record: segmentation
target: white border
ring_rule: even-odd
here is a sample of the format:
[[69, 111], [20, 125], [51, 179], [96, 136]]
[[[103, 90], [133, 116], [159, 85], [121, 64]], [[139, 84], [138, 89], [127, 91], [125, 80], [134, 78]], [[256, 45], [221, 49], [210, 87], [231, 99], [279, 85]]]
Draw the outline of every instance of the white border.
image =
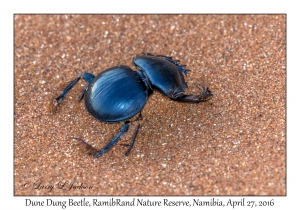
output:
[[[12, 0], [5, 3], [1, 2], [0, 11], [1, 31], [0, 35], [1, 49], [1, 84], [2, 96], [1, 111], [1, 148], [3, 148], [1, 154], [1, 177], [0, 181], [1, 197], [1, 201], [0, 205], [6, 207], [2, 209], [24, 209], [25, 205], [25, 197], [13, 197], [13, 105], [13, 31], [13, 14], [18, 13], [198, 13], [262, 13], [287, 13], [287, 83], [287, 96], [288, 100], [287, 107], [287, 158], [288, 162], [287, 169], [287, 197], [274, 197], [276, 204], [275, 208], [283, 208], [299, 206], [299, 178], [299, 148], [299, 132], [297, 132], [300, 106], [299, 105], [299, 70], [299, 48], [300, 50], [299, 41], [300, 37], [299, 30], [299, 10], [295, 1], [278, 1], [272, 0], [264, 1], [260, 0], [244, 1], [239, 0], [229, 1], [220, 0], [216, 1], [172, 1], [168, 0], [132, 1], [127, 0], [109, 1], [63, 1], [59, 0], [43, 1], [32, 0], [30, 1]], [[174, 200], [190, 200], [193, 198], [185, 197], [170, 197]], [[50, 197], [54, 199], [65, 200], [73, 197]], [[257, 201], [262, 199], [262, 197], [250, 197]], [[219, 199], [229, 200], [229, 197], [216, 197]], [[154, 197], [154, 200], [158, 199], [162, 199], [162, 197]], [[266, 200], [273, 197], [264, 197]], [[43, 201], [48, 197], [42, 197]], [[87, 197], [91, 201], [93, 197]], [[31, 198], [39, 198], [37, 197], [28, 197]], [[242, 197], [234, 197], [238, 199]]]

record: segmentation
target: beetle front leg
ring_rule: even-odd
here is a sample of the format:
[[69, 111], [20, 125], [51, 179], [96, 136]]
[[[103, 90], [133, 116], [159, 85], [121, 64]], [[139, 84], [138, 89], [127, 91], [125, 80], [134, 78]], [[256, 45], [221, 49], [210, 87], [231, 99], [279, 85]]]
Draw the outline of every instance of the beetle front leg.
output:
[[195, 94], [186, 95], [182, 93], [178, 95], [174, 96], [170, 96], [171, 99], [184, 102], [193, 102], [195, 103], [204, 102], [210, 99], [213, 95], [210, 89], [206, 87], [202, 86], [201, 86], [203, 90], [201, 93], [201, 95], [193, 95]]

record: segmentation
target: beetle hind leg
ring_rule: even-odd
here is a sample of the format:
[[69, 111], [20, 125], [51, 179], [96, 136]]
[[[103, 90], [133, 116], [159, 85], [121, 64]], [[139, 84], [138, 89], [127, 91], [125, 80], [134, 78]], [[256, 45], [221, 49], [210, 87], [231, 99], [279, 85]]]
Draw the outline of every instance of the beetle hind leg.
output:
[[[62, 103], [62, 102], [71, 89], [74, 87], [81, 78], [85, 80], [85, 81], [89, 83], [93, 80], [95, 76], [92, 74], [86, 72], [80, 76], [75, 78], [72, 82], [70, 82], [60, 95], [54, 100], [53, 107], [54, 105], [53, 110], [57, 111], [56, 110], [57, 108], [60, 103]], [[81, 98], [83, 98], [85, 92], [85, 88], [82, 92]]]
[[124, 125], [121, 127], [120, 131], [105, 147], [99, 151], [99, 150], [94, 147], [83, 140], [79, 138], [72, 138], [80, 142], [80, 144], [84, 147], [84, 153], [91, 155], [97, 158], [102, 155], [115, 145], [119, 140], [122, 135], [128, 130], [129, 126], [129, 121], [126, 121]]
[[127, 156], [128, 156], [133, 147], [133, 146], [135, 142], [136, 137], [140, 128], [140, 124], [139, 123], [134, 134], [130, 143], [131, 144], [123, 144], [123, 146], [128, 146], [129, 147], [125, 154]]
[[[124, 133], [128, 131], [130, 121], [126, 121], [124, 125], [121, 128], [118, 134], [102, 149], [100, 151], [94, 147], [83, 140], [79, 138], [72, 138], [80, 142], [81, 147], [84, 147], [84, 153], [98, 158], [99, 157], [101, 156], [111, 148], [118, 142], [120, 138]], [[129, 144], [122, 144], [123, 146], [127, 146], [129, 147], [125, 154], [127, 156], [128, 156], [134, 145], [136, 137], [139, 131], [140, 127], [140, 123], [139, 123], [136, 128], [135, 132]], [[142, 116], [141, 112], [140, 112], [138, 117], [134, 120], [132, 121], [140, 121], [142, 120]]]
[[[139, 131], [140, 127], [140, 123], [139, 123], [136, 128], [136, 130], [132, 138], [130, 143], [128, 144], [123, 144], [121, 145], [129, 147], [125, 154], [127, 156], [128, 156], [134, 145], [136, 137]], [[132, 121], [132, 122], [135, 121], [141, 121], [143, 119], [142, 116], [141, 112], [140, 112], [137, 118]]]
[[127, 132], [129, 127], [129, 123], [127, 120], [124, 125], [121, 127], [120, 131], [106, 146], [101, 150], [94, 154], [93, 155], [94, 157], [98, 157], [102, 155], [115, 145], [119, 140], [122, 135], [126, 132]]
[[86, 90], [87, 92], [88, 86], [87, 84], [83, 89], [81, 93], [81, 95], [78, 99], [78, 102], [80, 102], [83, 98], [85, 94]]

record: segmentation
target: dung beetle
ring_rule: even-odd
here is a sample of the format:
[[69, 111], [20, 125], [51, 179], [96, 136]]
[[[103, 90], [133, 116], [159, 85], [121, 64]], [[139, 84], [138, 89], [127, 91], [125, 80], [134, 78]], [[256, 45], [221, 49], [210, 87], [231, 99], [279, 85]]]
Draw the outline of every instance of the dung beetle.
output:
[[[213, 95], [209, 88], [203, 86], [200, 95], [188, 94], [183, 93], [188, 86], [184, 78], [190, 70], [186, 69], [184, 65], [180, 65], [179, 60], [174, 60], [170, 57], [148, 53], [142, 53], [133, 58], [133, 62], [137, 68], [136, 72], [129, 67], [124, 65], [119, 65], [105, 70], [96, 76], [87, 72], [78, 77], [69, 84], [63, 91], [60, 96], [55, 99], [56, 108], [61, 103], [68, 93], [82, 77], [88, 84], [83, 88], [79, 101], [84, 98], [86, 109], [93, 117], [102, 122], [111, 123], [125, 121], [119, 132], [104, 148], [99, 151], [94, 148], [83, 140], [78, 138], [74, 138], [80, 141], [94, 151], [88, 154], [99, 157], [115, 145], [123, 134], [128, 130], [130, 122], [129, 119], [139, 113], [139, 119], [141, 119], [141, 112], [153, 90], [157, 90], [171, 99], [184, 102], [193, 102], [195, 103], [207, 101]], [[128, 155], [134, 144], [140, 125], [139, 123], [130, 143], [124, 145], [130, 147], [124, 155]]]

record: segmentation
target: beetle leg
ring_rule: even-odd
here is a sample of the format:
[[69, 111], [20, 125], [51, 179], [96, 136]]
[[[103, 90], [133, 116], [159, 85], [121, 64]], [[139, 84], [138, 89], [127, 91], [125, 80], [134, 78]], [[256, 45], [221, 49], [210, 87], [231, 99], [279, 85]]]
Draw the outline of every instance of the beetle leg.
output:
[[129, 127], [129, 121], [126, 121], [124, 125], [121, 128], [119, 133], [106, 145], [103, 149], [98, 152], [92, 155], [95, 157], [98, 157], [102, 155], [117, 143], [121, 136], [126, 132], [127, 132], [127, 131]]
[[137, 118], [132, 121], [132, 122], [135, 121], [141, 121], [143, 118], [141, 112], [140, 112]]
[[83, 89], [81, 93], [81, 95], [78, 99], [79, 102], [83, 99], [84, 95], [88, 88], [88, 85], [86, 85]]
[[170, 96], [171, 99], [184, 102], [192, 102], [196, 103], [200, 102], [204, 102], [210, 99], [211, 95], [212, 97], [213, 95], [210, 89], [206, 87], [202, 86], [201, 86], [203, 90], [201, 94], [202, 95], [196, 95], [192, 94], [188, 95], [185, 95], [182, 93], [179, 94], [174, 96]]
[[[128, 130], [129, 126], [129, 121], [126, 121], [124, 125], [121, 127], [120, 131], [103, 149], [99, 151], [99, 150], [94, 147], [83, 140], [79, 138], [74, 137], [73, 139], [74, 139], [80, 142], [85, 148], [84, 147], [85, 154], [91, 155], [95, 157], [98, 157], [102, 155], [117, 143], [120, 137]], [[131, 148], [129, 148], [128, 152], [129, 154], [129, 150], [130, 151], [133, 145], [134, 141], [134, 139], [131, 141], [133, 141], [132, 146], [130, 145], [127, 146], [131, 146]], [[135, 137], [137, 133], [138, 132], [136, 132]], [[128, 155], [127, 152], [126, 154]]]
[[[134, 134], [130, 143], [131, 144], [122, 144], [123, 146], [127, 146], [129, 147], [126, 153], [125, 154], [127, 157], [129, 154], [129, 153], [133, 147], [133, 146], [135, 142], [136, 137], [140, 128], [140, 122], [136, 128], [136, 130]], [[135, 121], [139, 120], [140, 121], [142, 120], [142, 116], [141, 112], [140, 112], [138, 117], [133, 121]]]
[[56, 98], [57, 103], [60, 104], [66, 96], [69, 91], [75, 86], [80, 79], [82, 77], [76, 77], [78, 78], [74, 78], [76, 79], [74, 80], [69, 84], [68, 85], [63, 91], [60, 96]]
[[63, 91], [60, 96], [55, 99], [58, 105], [62, 102], [68, 93], [77, 83], [81, 78], [85, 80], [85, 81], [89, 83], [93, 80], [95, 76], [91, 74], [86, 72], [87, 73], [85, 73], [80, 76], [75, 78], [72, 82], [67, 85], [67, 86]]
[[125, 146], [129, 146], [129, 147], [126, 153], [125, 154], [127, 157], [129, 153], [133, 147], [136, 137], [140, 128], [140, 124], [139, 123], [134, 134], [130, 143], [131, 144], [125, 144]]

